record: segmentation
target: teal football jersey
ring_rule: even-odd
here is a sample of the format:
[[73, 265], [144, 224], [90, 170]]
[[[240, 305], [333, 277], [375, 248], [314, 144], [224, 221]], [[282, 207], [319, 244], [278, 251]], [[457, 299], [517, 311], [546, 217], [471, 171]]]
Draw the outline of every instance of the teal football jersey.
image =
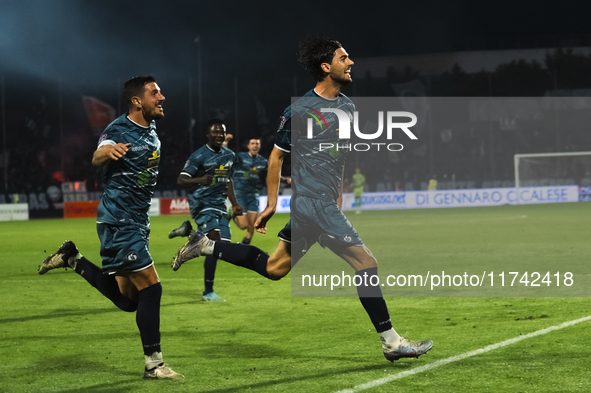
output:
[[117, 143], [130, 144], [128, 152], [118, 160], [111, 160], [103, 168], [103, 185], [104, 191], [97, 211], [97, 222], [118, 225], [135, 224], [140, 226], [149, 227], [149, 220], [148, 213], [157, 180], [160, 155], [161, 144], [156, 132], [155, 121], [151, 123], [149, 127], [144, 127], [132, 121], [124, 114], [112, 122], [105, 130], [100, 137], [98, 147], [107, 144], [116, 145]]

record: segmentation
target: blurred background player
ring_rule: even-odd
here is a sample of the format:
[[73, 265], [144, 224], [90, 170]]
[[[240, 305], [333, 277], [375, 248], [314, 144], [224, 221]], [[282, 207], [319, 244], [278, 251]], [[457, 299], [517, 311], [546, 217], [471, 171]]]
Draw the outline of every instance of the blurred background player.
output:
[[[222, 119], [214, 118], [209, 120], [206, 133], [208, 142], [189, 157], [177, 180], [178, 185], [189, 188], [189, 194], [188, 198], [191, 215], [195, 222], [199, 231], [207, 234], [209, 238], [224, 242], [231, 242], [231, 236], [225, 201], [227, 196], [231, 203], [234, 215], [242, 215], [242, 209], [235, 200], [231, 177], [235, 162], [235, 153], [223, 146], [226, 138], [226, 127]], [[210, 256], [205, 259], [204, 266], [204, 290], [202, 296], [203, 300], [210, 301], [225, 301], [213, 290], [217, 258]], [[169, 239], [179, 236], [190, 236], [193, 231], [190, 221], [186, 221], [178, 228], [173, 229], [169, 235]]]
[[73, 242], [67, 241], [39, 267], [39, 274], [44, 274], [48, 271], [60, 267], [70, 267], [123, 311], [136, 312], [136, 319], [145, 355], [144, 379], [170, 379], [183, 377], [163, 363], [160, 342], [160, 308], [162, 287], [149, 250], [149, 220], [148, 213], [157, 179], [160, 156], [160, 142], [156, 132], [155, 121], [164, 117], [163, 104], [165, 99], [153, 76], [134, 77], [125, 83], [123, 94], [130, 111], [119, 117], [106, 128], [100, 137], [97, 149], [93, 154], [92, 165], [103, 170], [103, 193], [97, 213], [97, 230], [101, 245], [102, 269], [90, 262], [80, 254]]
[[[361, 283], [357, 288], [359, 298], [363, 306], [381, 339], [383, 353], [387, 360], [392, 361], [407, 357], [417, 357], [432, 349], [433, 341], [415, 342], [402, 337], [393, 329], [388, 309], [379, 286], [370, 285], [363, 277], [377, 276], [377, 261], [361, 240], [357, 232], [341, 211], [344, 165], [348, 149], [329, 149], [319, 150], [319, 142], [339, 144], [338, 121], [333, 113], [324, 112], [327, 126], [314, 125], [312, 139], [306, 136], [306, 126], [297, 127], [297, 122], [306, 120], [305, 113], [331, 108], [339, 109], [351, 114], [355, 109], [353, 102], [341, 93], [341, 88], [352, 81], [350, 71], [354, 63], [338, 41], [319, 36], [308, 36], [299, 45], [299, 61], [317, 80], [316, 86], [284, 111], [277, 133], [276, 143], [269, 158], [267, 181], [268, 193], [268, 204], [255, 223], [258, 232], [265, 233], [267, 221], [274, 215], [277, 205], [281, 168], [285, 153], [290, 153], [293, 147], [292, 182], [293, 190], [291, 215], [296, 235], [300, 238], [292, 238], [292, 220], [279, 232], [279, 245], [270, 256], [252, 245], [230, 244], [212, 241], [199, 232], [177, 253], [170, 267], [177, 271], [184, 262], [201, 255], [215, 255], [227, 262], [250, 269], [269, 279], [278, 280], [286, 276], [297, 261], [317, 241], [343, 259], [353, 268]], [[348, 144], [349, 140], [342, 140], [341, 144]]]
[[268, 160], [258, 154], [261, 146], [260, 139], [256, 138], [251, 138], [247, 144], [248, 152], [237, 152], [236, 163], [233, 173], [233, 183], [235, 196], [238, 203], [243, 209], [245, 214], [233, 217], [235, 224], [242, 230], [246, 230], [246, 234], [242, 240], [242, 244], [250, 244], [255, 229], [254, 224], [259, 212], [259, 185], [261, 175], [267, 172]]
[[364, 190], [365, 180], [365, 176], [361, 172], [359, 168], [356, 168], [355, 173], [353, 176], [352, 182], [353, 192], [355, 200], [356, 214], [361, 214], [362, 199], [362, 195]]
[[437, 189], [437, 181], [435, 173], [433, 176], [432, 174], [430, 181], [429, 179], [428, 187], [428, 191], [436, 191]]

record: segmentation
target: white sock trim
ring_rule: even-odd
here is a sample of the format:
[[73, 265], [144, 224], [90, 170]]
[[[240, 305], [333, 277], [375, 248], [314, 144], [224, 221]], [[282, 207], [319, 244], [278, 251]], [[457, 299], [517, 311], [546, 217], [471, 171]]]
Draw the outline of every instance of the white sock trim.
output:
[[77, 269], [76, 268], [79, 258], [80, 260], [83, 256], [82, 254], [78, 253], [76, 256], [72, 257], [71, 256], [67, 262], [69, 266], [73, 269]]
[[388, 330], [381, 333], [380, 332], [380, 336], [382, 343], [382, 345], [384, 349], [392, 349], [398, 346], [400, 342], [400, 337], [396, 331], [392, 328]]
[[215, 241], [208, 239], [208, 242], [202, 248], [202, 255], [207, 256], [212, 256], [214, 251]]
[[150, 355], [145, 355], [146, 369], [150, 370], [158, 366], [162, 363], [163, 363], [163, 359], [162, 352], [155, 352]]

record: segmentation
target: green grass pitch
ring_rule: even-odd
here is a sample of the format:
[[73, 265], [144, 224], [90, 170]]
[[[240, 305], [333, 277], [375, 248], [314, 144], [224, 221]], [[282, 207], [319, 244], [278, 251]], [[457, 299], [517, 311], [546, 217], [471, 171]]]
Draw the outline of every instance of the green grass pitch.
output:
[[[179, 381], [143, 381], [143, 354], [133, 312], [124, 314], [71, 270], [58, 269], [39, 277], [37, 267], [47, 254], [55, 251], [64, 239], [73, 240], [86, 257], [99, 265], [99, 246], [93, 219], [0, 222], [0, 356], [2, 360], [0, 392], [332, 392], [347, 389], [523, 335], [591, 315], [588, 297], [390, 297], [386, 299], [396, 331], [410, 339], [433, 339], [435, 348], [422, 358], [387, 362], [382, 355], [379, 338], [356, 297], [292, 297], [290, 278], [271, 283], [253, 272], [219, 261], [214, 290], [228, 301], [221, 303], [202, 303], [203, 274], [202, 259], [192, 260], [173, 273], [168, 263], [184, 240], [167, 238], [168, 232], [186, 217], [153, 217], [150, 249], [163, 285], [161, 317], [162, 345], [165, 361], [186, 377]], [[588, 264], [591, 251], [589, 236], [590, 203], [367, 212], [349, 218], [381, 264], [418, 264], [429, 258], [440, 264], [457, 263], [469, 265], [476, 259], [501, 264], [509, 260], [532, 261], [576, 261]], [[411, 391], [442, 392], [540, 392], [591, 391], [591, 367], [588, 362], [591, 345], [591, 320], [367, 389], [371, 392]], [[269, 235], [256, 234], [253, 244], [269, 252], [275, 248], [276, 234], [289, 218], [278, 213], [269, 224]], [[315, 245], [313, 253], [326, 256], [330, 252]], [[233, 227], [234, 241], [239, 241], [243, 234]], [[392, 225], [376, 225], [384, 220]]]

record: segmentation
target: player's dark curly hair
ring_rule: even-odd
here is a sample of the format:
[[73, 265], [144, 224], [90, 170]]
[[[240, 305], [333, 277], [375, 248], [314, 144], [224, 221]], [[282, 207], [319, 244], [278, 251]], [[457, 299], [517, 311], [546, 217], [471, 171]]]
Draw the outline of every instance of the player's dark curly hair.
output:
[[343, 47], [340, 42], [322, 35], [308, 35], [299, 43], [298, 52], [298, 60], [302, 65], [306, 71], [310, 72], [317, 81], [322, 81], [328, 74], [322, 70], [321, 65], [323, 63], [331, 63], [336, 50]]
[[140, 96], [143, 94], [144, 86], [149, 83], [156, 82], [156, 78], [152, 75], [148, 75], [146, 76], [140, 76], [134, 77], [125, 82], [123, 92], [123, 97], [126, 103], [130, 106], [132, 97], [136, 96]]

